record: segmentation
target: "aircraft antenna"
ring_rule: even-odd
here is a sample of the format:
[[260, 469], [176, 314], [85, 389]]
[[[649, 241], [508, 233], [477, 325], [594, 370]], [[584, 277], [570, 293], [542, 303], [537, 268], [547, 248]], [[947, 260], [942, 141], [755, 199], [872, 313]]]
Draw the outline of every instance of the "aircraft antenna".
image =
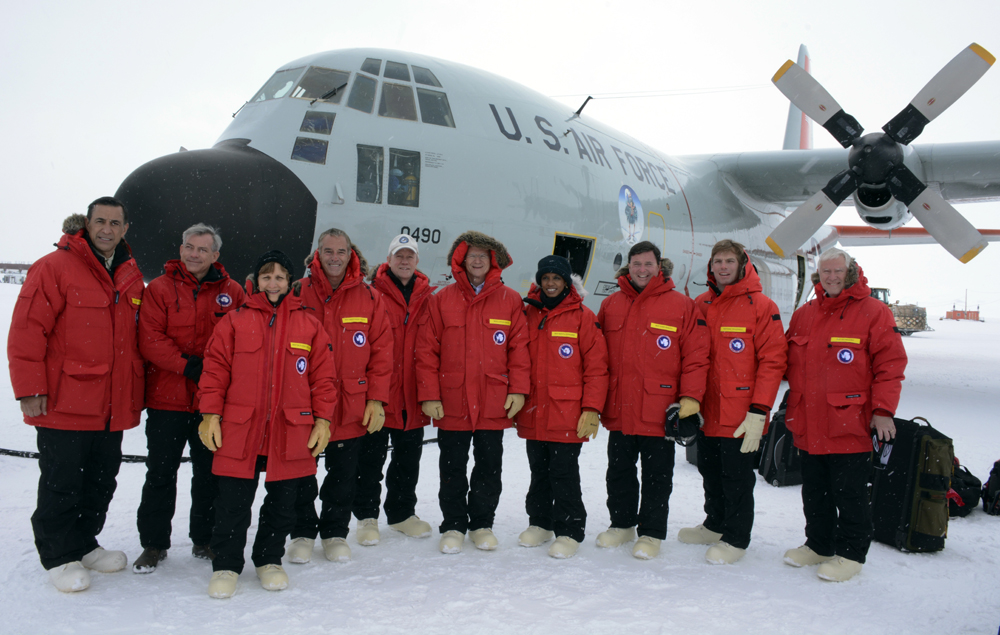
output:
[[243, 108], [248, 102], [244, 102], [244, 104], [240, 106], [240, 108], [235, 112], [232, 115], [233, 119]]
[[593, 98], [592, 96], [588, 96], [586, 99], [577, 111], [576, 110], [574, 115], [579, 116], [584, 108]]

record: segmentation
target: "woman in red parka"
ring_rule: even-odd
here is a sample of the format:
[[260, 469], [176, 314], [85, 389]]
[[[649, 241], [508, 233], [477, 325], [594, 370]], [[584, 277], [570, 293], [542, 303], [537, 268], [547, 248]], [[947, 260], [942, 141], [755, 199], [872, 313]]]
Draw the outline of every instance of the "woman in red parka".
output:
[[600, 412], [607, 396], [608, 376], [607, 347], [595, 315], [582, 302], [584, 291], [579, 277], [573, 275], [567, 259], [552, 255], [539, 260], [536, 282], [525, 299], [529, 339], [528, 348], [531, 359], [531, 389], [523, 409], [517, 416], [517, 433], [525, 440], [531, 480], [525, 504], [530, 526], [519, 536], [519, 543], [526, 547], [538, 546], [552, 538], [554, 530], [556, 539], [548, 554], [557, 558], [573, 557], [585, 534], [586, 512], [582, 499], [578, 461], [583, 442], [597, 435]]
[[789, 395], [785, 423], [802, 453], [802, 497], [806, 526], [806, 544], [785, 553], [784, 562], [795, 567], [819, 564], [817, 575], [824, 580], [846, 581], [861, 571], [874, 532], [867, 485], [872, 466], [872, 430], [886, 442], [896, 435], [892, 417], [898, 405], [907, 357], [890, 308], [872, 296], [862, 270], [846, 252], [834, 248], [820, 255], [815, 298], [794, 312], [787, 334]]
[[204, 418], [198, 432], [205, 445], [214, 452], [213, 473], [220, 477], [211, 549], [215, 555], [208, 595], [219, 598], [232, 597], [245, 560], [243, 555], [259, 473], [266, 470], [265, 486], [267, 493], [261, 510], [252, 558], [263, 588], [270, 590], [286, 589], [288, 578], [280, 565], [286, 538], [294, 525], [296, 492], [302, 478], [316, 475], [316, 457], [328, 443], [336, 395], [333, 380], [333, 364], [329, 338], [320, 322], [289, 291], [293, 267], [286, 254], [272, 250], [259, 258], [249, 285], [247, 303], [222, 318], [208, 344], [199, 389], [200, 405]]
[[706, 320], [710, 339], [710, 364], [705, 397], [701, 405], [705, 425], [697, 434], [698, 468], [703, 478], [706, 519], [700, 526], [680, 530], [677, 540], [691, 544], [710, 544], [705, 557], [712, 564], [732, 564], [742, 558], [749, 544], [753, 525], [756, 454], [766, 421], [784, 374], [786, 362], [786, 344], [779, 310], [773, 301], [763, 294], [760, 279], [743, 245], [727, 239], [719, 242], [712, 249], [707, 278], [709, 289], [695, 300], [696, 305]]

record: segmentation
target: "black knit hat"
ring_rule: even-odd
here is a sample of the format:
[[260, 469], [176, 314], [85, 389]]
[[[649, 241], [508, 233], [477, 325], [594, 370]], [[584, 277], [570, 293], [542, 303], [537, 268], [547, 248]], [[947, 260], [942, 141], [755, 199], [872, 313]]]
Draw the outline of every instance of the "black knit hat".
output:
[[546, 273], [553, 273], [558, 275], [563, 278], [567, 286], [572, 286], [572, 271], [569, 261], [561, 256], [550, 255], [541, 259], [538, 264], [538, 269], [535, 277], [536, 283], [540, 288], [542, 275]]
[[290, 283], [295, 279], [293, 264], [290, 258], [282, 252], [277, 250], [272, 250], [259, 257], [255, 264], [252, 276], [255, 286], [257, 286], [257, 279], [259, 271], [268, 263], [274, 262], [283, 267], [288, 273]]

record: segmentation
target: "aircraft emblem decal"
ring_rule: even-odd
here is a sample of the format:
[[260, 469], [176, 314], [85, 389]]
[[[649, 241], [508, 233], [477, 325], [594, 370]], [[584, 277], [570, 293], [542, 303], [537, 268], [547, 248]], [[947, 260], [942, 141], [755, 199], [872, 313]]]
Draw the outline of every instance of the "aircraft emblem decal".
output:
[[730, 341], [729, 346], [730, 350], [735, 353], [740, 353], [744, 351], [746, 346], [744, 341], [740, 338], [735, 338]]
[[671, 345], [671, 341], [670, 337], [665, 335], [660, 335], [656, 340], [656, 345], [662, 350], [667, 350]]
[[366, 337], [364, 333], [358, 330], [353, 336], [353, 340], [354, 344], [358, 347], [363, 347], [366, 342]]
[[506, 341], [506, 337], [505, 333], [501, 330], [496, 330], [493, 336], [493, 340], [495, 344], [499, 345], [503, 345]]
[[851, 363], [854, 359], [854, 353], [850, 349], [844, 348], [839, 350], [837, 354], [837, 358], [841, 363], [846, 364]]
[[307, 367], [307, 359], [304, 357], [300, 357], [296, 360], [295, 367], [297, 371], [300, 375], [305, 374]]
[[624, 242], [630, 245], [634, 245], [641, 240], [644, 230], [644, 216], [641, 203], [638, 196], [630, 186], [621, 186], [619, 194], [619, 213]]
[[562, 344], [558, 349], [558, 353], [563, 359], [567, 359], [571, 358], [574, 352], [573, 346], [569, 344]]

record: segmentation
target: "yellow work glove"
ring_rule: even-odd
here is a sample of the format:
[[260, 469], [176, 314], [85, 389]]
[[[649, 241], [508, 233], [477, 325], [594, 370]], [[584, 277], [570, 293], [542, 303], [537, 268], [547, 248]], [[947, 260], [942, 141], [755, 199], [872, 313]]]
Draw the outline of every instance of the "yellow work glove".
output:
[[438, 421], [444, 418], [443, 405], [441, 401], [426, 401], [421, 403], [421, 409], [424, 414], [430, 418]]
[[507, 419], [513, 419], [516, 415], [523, 407], [525, 400], [525, 396], [521, 394], [508, 394], [505, 403], [504, 408], [507, 412]]
[[315, 418], [314, 426], [307, 443], [307, 447], [313, 449], [312, 456], [316, 457], [323, 452], [328, 444], [331, 435], [330, 428], [330, 421], [319, 418]]
[[366, 405], [362, 422], [362, 426], [367, 428], [368, 433], [375, 433], [382, 429], [385, 421], [384, 409], [381, 402], [376, 400], [368, 400]]
[[744, 453], [749, 453], [754, 452], [758, 449], [765, 423], [765, 415], [751, 412], [748, 412], [743, 422], [733, 434], [733, 438], [738, 438], [742, 435], [744, 439], [740, 452]]
[[202, 422], [199, 425], [198, 431], [199, 437], [202, 442], [210, 451], [215, 452], [222, 444], [221, 426], [220, 422], [221, 416], [214, 414], [204, 414]]
[[690, 397], [681, 397], [679, 401], [680, 406], [679, 413], [679, 418], [682, 419], [698, 414], [700, 411], [700, 403], [696, 400]]
[[583, 411], [578, 421], [577, 434], [578, 438], [585, 438], [589, 436], [592, 439], [596, 438], [599, 428], [599, 416], [597, 412], [591, 411]]

